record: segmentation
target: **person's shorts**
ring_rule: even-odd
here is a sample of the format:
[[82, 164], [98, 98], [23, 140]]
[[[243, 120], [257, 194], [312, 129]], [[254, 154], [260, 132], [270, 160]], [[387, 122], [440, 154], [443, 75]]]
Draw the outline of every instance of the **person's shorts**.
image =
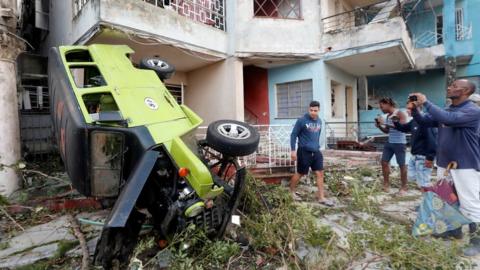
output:
[[320, 151], [316, 151], [312, 152], [302, 148], [297, 149], [297, 172], [300, 174], [308, 174], [309, 168], [311, 168], [313, 172], [314, 171], [321, 171], [324, 169], [323, 166], [323, 156], [321, 152]]
[[386, 143], [384, 147], [382, 157], [382, 161], [388, 162], [392, 159], [393, 155], [395, 155], [397, 163], [400, 166], [404, 166], [406, 163], [405, 158], [406, 160], [406, 146], [405, 144], [397, 143]]
[[430, 181], [432, 172], [432, 168], [426, 168], [425, 165], [426, 158], [425, 156], [417, 155], [412, 155], [409, 161], [408, 166], [408, 176], [409, 180], [413, 181], [417, 181], [416, 182], [419, 187], [425, 187], [429, 186], [431, 182]]

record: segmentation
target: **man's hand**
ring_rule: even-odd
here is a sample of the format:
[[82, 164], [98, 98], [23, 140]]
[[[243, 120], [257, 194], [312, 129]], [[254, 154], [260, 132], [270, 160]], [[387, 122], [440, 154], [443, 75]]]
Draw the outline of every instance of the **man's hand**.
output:
[[296, 151], [291, 151], [291, 159], [292, 161], [296, 161], [297, 160], [297, 156]]
[[416, 106], [414, 102], [408, 102], [406, 106], [407, 109], [411, 111], [415, 110], [416, 108]]
[[383, 117], [379, 116], [375, 118], [375, 126], [378, 128], [382, 125], [384, 121], [383, 122]]
[[416, 106], [423, 105], [427, 100], [426, 96], [424, 94], [420, 93], [413, 93], [408, 96], [415, 96], [417, 97], [417, 101], [413, 101], [413, 102]]
[[427, 168], [433, 168], [433, 161], [429, 160], [425, 160], [425, 162], [424, 166]]

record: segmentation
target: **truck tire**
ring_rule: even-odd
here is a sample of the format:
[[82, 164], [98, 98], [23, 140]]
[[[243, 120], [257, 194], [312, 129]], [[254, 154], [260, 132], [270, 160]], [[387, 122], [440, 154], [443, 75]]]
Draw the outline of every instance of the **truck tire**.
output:
[[175, 67], [166, 61], [158, 58], [153, 58], [149, 57], [151, 58], [143, 58], [140, 63], [139, 68], [144, 69], [154, 70], [162, 81], [171, 78], [171, 77], [175, 71]]
[[254, 153], [257, 149], [260, 140], [260, 136], [257, 130], [251, 126], [243, 122], [232, 120], [221, 120], [211, 123], [208, 127], [206, 141], [210, 147], [224, 155], [235, 157], [236, 156], [245, 156]]

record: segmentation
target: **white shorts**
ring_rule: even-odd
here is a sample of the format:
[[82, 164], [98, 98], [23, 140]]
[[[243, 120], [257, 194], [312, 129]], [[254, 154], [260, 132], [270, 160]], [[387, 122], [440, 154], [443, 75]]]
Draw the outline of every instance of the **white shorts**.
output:
[[[480, 222], [480, 172], [473, 169], [459, 169], [455, 170], [451, 170], [451, 173], [458, 196], [460, 204], [460, 210], [463, 215], [468, 218], [474, 222]], [[437, 174], [437, 178], [440, 179], [444, 177], [445, 168], [438, 167]]]

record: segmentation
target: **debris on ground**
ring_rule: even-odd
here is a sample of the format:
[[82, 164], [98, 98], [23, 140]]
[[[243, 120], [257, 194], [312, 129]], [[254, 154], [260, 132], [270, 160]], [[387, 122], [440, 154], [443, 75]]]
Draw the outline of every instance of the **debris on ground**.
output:
[[[169, 241], [160, 240], [148, 226], [143, 231], [128, 269], [342, 269], [457, 269], [477, 269], [479, 259], [468, 259], [461, 257], [461, 248], [466, 244], [466, 240], [445, 240], [428, 237], [414, 238], [411, 234], [411, 229], [416, 217], [416, 208], [420, 203], [422, 195], [412, 184], [406, 196], [398, 197], [394, 195], [400, 185], [398, 173], [393, 175], [391, 193], [382, 193], [380, 167], [359, 166], [354, 169], [328, 171], [325, 175], [325, 186], [330, 199], [335, 199], [335, 207], [323, 206], [315, 201], [315, 178], [304, 178], [298, 189], [302, 201], [293, 201], [286, 187], [281, 185], [270, 185], [250, 177], [237, 212], [236, 222], [229, 225], [225, 238], [218, 240], [210, 240], [200, 228], [192, 226]], [[99, 210], [97, 206], [78, 204], [60, 209], [53, 208], [44, 203], [30, 203], [57, 200], [86, 200], [65, 185], [60, 185], [58, 180], [35, 174], [24, 190], [19, 192], [12, 198], [0, 198], [0, 209], [9, 215], [0, 215], [0, 269], [80, 269], [81, 264], [90, 263], [102, 226], [110, 210]], [[61, 173], [55, 173], [55, 178], [66, 179]]]

